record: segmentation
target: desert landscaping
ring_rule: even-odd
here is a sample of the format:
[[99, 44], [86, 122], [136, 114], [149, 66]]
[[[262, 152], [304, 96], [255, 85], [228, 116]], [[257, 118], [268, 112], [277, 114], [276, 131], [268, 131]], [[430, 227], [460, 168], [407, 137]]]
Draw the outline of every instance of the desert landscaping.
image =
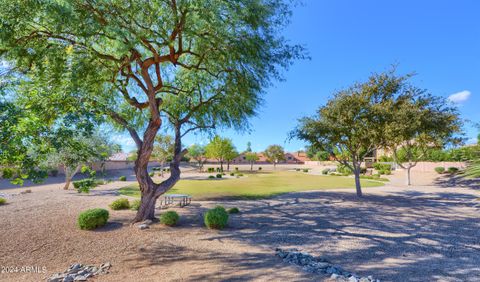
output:
[[479, 85], [480, 61], [480, 1], [446, 1], [209, 0], [0, 0], [0, 281], [74, 282], [79, 281], [218, 281], [447, 282], [480, 281], [480, 110]]
[[[352, 188], [288, 193], [270, 198], [254, 200], [238, 200], [192, 201], [191, 205], [158, 210], [158, 214], [172, 209], [182, 216], [176, 227], [153, 224], [143, 230], [129, 224], [135, 212], [130, 210], [110, 211], [109, 224], [92, 232], [78, 229], [76, 225], [77, 216], [82, 210], [99, 207], [108, 208], [108, 204], [121, 197], [118, 190], [135, 181], [116, 181], [97, 187], [88, 194], [62, 190], [62, 184], [53, 179], [47, 184], [15, 188], [7, 187], [0, 190], [1, 195], [8, 199], [8, 204], [0, 207], [2, 221], [0, 266], [24, 265], [45, 268], [45, 273], [2, 273], [2, 281], [41, 281], [75, 264], [96, 265], [111, 263], [108, 274], [95, 276], [95, 281], [134, 281], [141, 276], [141, 281], [180, 280], [253, 280], [328, 281], [331, 276], [322, 272], [312, 273], [275, 255], [275, 249], [295, 249], [326, 260], [348, 272], [364, 277], [371, 276], [382, 281], [475, 281], [480, 274], [478, 253], [480, 246], [478, 236], [480, 201], [480, 192], [462, 185], [450, 186], [446, 180], [433, 173], [418, 173], [413, 176], [422, 176], [422, 183], [411, 188], [396, 184], [396, 179], [403, 179], [402, 171], [396, 171], [384, 186], [366, 188], [367, 196], [358, 201]], [[230, 216], [228, 227], [220, 231], [206, 229], [203, 225], [202, 214], [215, 205], [240, 208], [240, 213]], [[185, 179], [199, 174], [185, 168]], [[325, 177], [318, 173], [318, 184]], [[294, 175], [304, 172], [289, 171]], [[292, 170], [287, 165], [282, 170]], [[308, 173], [316, 174], [315, 168]], [[32, 193], [23, 193], [27, 188]]]

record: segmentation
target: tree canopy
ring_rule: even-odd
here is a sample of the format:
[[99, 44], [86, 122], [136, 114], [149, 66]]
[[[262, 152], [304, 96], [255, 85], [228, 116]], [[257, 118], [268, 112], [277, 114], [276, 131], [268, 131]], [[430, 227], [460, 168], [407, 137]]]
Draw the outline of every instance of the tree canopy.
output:
[[[296, 59], [305, 57], [302, 47], [290, 44], [279, 34], [290, 18], [290, 3], [282, 0], [241, 1], [233, 0], [217, 1], [213, 0], [199, 1], [178, 0], [162, 1], [101, 0], [97, 1], [47, 1], [27, 0], [16, 3], [2, 0], [0, 15], [0, 59], [9, 62], [24, 79], [17, 91], [19, 97], [24, 97], [32, 107], [43, 108], [39, 119], [54, 120], [59, 112], [73, 112], [105, 117], [130, 133], [137, 146], [137, 158], [134, 169], [142, 192], [142, 204], [134, 221], [153, 219], [155, 200], [178, 181], [180, 173], [178, 163], [186, 152], [181, 145], [181, 137], [192, 130], [223, 126], [239, 128], [245, 127], [247, 118], [254, 115], [262, 100], [262, 92], [273, 80], [282, 78], [282, 72]], [[147, 170], [156, 135], [165, 120], [164, 113], [175, 129], [175, 147], [170, 177], [161, 183], [154, 183]]]
[[265, 156], [266, 157], [268, 162], [273, 163], [275, 168], [277, 163], [283, 160], [285, 160], [285, 153], [283, 147], [279, 145], [269, 145], [264, 152]]
[[376, 149], [386, 145], [385, 136], [385, 130], [396, 105], [403, 86], [408, 76], [398, 76], [392, 71], [371, 75], [366, 82], [357, 83], [346, 89], [336, 92], [326, 104], [318, 109], [316, 116], [300, 118], [298, 127], [292, 132], [292, 136], [309, 142], [316, 150], [327, 151], [336, 160], [350, 169], [355, 175], [357, 195], [362, 196], [359, 176], [361, 164], [366, 156]]
[[215, 159], [219, 161], [221, 166], [221, 170], [223, 171], [223, 163], [231, 160], [238, 155], [231, 139], [226, 138], [222, 138], [219, 136], [215, 136], [210, 143], [206, 145], [205, 151], [206, 151], [205, 155], [209, 158]]

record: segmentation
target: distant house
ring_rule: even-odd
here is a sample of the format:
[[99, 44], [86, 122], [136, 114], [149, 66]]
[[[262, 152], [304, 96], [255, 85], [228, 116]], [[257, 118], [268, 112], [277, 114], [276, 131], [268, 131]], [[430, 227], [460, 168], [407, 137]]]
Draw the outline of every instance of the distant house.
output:
[[[285, 153], [285, 160], [278, 162], [281, 164], [304, 164], [305, 162], [311, 160], [307, 157], [305, 152], [297, 151], [299, 152], [289, 152]], [[245, 153], [242, 153], [239, 155], [231, 161], [231, 164], [249, 164], [249, 163], [246, 159]], [[258, 164], [267, 164], [268, 162], [266, 156], [262, 153], [258, 153], [256, 154], [259, 156], [259, 160], [255, 162]], [[208, 160], [208, 162], [216, 163], [216, 161], [214, 160]]]

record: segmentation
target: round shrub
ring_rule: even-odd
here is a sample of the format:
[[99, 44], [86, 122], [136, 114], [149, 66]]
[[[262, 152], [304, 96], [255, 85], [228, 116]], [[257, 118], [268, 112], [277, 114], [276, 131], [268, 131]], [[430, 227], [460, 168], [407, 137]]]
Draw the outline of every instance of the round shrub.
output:
[[150, 177], [154, 177], [155, 173], [154, 172], [150, 172], [149, 175]]
[[308, 173], [309, 171], [309, 169], [303, 169], [304, 174], [305, 173]]
[[212, 167], [209, 167], [207, 170], [209, 173], [213, 172], [216, 170]]
[[457, 173], [459, 170], [457, 167], [449, 167], [447, 170], [448, 173], [453, 174]]
[[235, 175], [232, 171], [232, 173], [230, 173], [230, 176], [234, 176]]
[[210, 179], [214, 179], [216, 177], [212, 175], [209, 175], [208, 178]]
[[80, 214], [78, 218], [78, 226], [83, 230], [90, 230], [103, 226], [107, 223], [109, 217], [109, 213], [108, 211], [104, 209], [96, 208], [97, 209], [93, 209], [87, 210], [81, 213]]
[[125, 176], [120, 176], [119, 179], [119, 181], [127, 181], [127, 177]]
[[6, 204], [7, 200], [4, 198], [0, 198], [0, 205], [2, 205]]
[[227, 212], [224, 207], [220, 206], [218, 206], [213, 209], [211, 209], [206, 212], [204, 216], [204, 222], [207, 227], [211, 229], [223, 229], [227, 224], [229, 216]]
[[239, 170], [239, 168], [237, 167], [235, 167], [235, 171], [238, 172]]
[[443, 167], [435, 167], [434, 170], [439, 174], [441, 174], [445, 172], [445, 168]]
[[133, 201], [130, 205], [130, 209], [136, 211], [138, 211], [140, 207], [141, 203], [141, 201], [137, 199]]
[[216, 178], [222, 178], [222, 174], [218, 174], [217, 173]]
[[386, 175], [391, 175], [391, 170], [385, 170], [384, 173]]
[[232, 207], [234, 208], [230, 208], [228, 211], [229, 214], [235, 214], [240, 212], [240, 210], [236, 207]]
[[175, 211], [168, 211], [160, 215], [160, 222], [165, 225], [170, 226], [175, 226], [177, 223], [180, 217]]
[[129, 209], [130, 207], [130, 206], [129, 202], [127, 198], [120, 198], [111, 203], [109, 206], [112, 210], [116, 210]]
[[258, 170], [261, 171], [262, 169], [262, 167], [258, 167]]

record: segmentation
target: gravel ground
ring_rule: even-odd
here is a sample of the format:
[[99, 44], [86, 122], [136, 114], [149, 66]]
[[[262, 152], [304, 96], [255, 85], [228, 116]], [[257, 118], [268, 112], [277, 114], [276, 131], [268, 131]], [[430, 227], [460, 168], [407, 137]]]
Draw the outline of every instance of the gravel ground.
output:
[[[361, 201], [356, 198], [353, 190], [344, 190], [292, 193], [267, 200], [224, 202], [194, 202], [187, 208], [173, 208], [183, 216], [178, 227], [171, 228], [155, 224], [145, 231], [130, 226], [129, 221], [135, 213], [131, 211], [111, 211], [110, 224], [95, 231], [80, 231], [76, 226], [76, 217], [81, 210], [97, 207], [105, 208], [118, 196], [116, 190], [128, 183], [115, 182], [95, 189], [88, 195], [80, 195], [73, 191], [61, 191], [61, 183], [54, 182], [30, 188], [33, 193], [19, 194], [24, 188], [13, 189], [0, 183], [0, 193], [9, 195], [8, 204], [0, 207], [0, 266], [33, 266], [46, 267], [47, 273], [0, 273], [0, 281], [41, 281], [53, 273], [64, 271], [72, 263], [93, 264], [112, 263], [111, 273], [94, 279], [94, 281], [223, 281], [227, 280], [286, 281], [321, 281], [329, 278], [304, 273], [297, 267], [285, 264], [273, 254], [276, 247], [298, 249], [327, 259], [341, 266], [346, 270], [363, 275], [371, 275], [384, 281], [480, 281], [480, 246], [479, 191], [464, 187], [449, 187], [446, 182], [408, 188], [399, 185], [364, 189], [365, 196]], [[227, 207], [238, 206], [243, 212], [232, 216], [228, 228], [223, 231], [206, 230], [202, 224], [202, 211], [217, 204], [222, 204]]]

